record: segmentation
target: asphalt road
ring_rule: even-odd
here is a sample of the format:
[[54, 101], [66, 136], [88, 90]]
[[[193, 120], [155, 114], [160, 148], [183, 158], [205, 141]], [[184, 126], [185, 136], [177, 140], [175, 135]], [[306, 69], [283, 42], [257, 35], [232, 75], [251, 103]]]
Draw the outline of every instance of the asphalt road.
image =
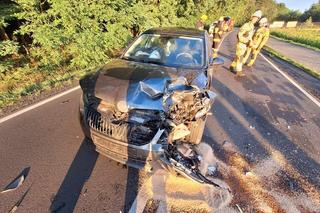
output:
[[[225, 164], [227, 172], [222, 172], [221, 177], [232, 188], [233, 200], [228, 205], [234, 212], [237, 204], [245, 212], [267, 211], [282, 212], [320, 212], [320, 108], [290, 83], [260, 56], [252, 69], [245, 69], [246, 77], [239, 79], [227, 70], [234, 55], [236, 33], [232, 33], [225, 40], [220, 53], [226, 60], [225, 64], [217, 69], [213, 83], [213, 89], [219, 96], [212, 109], [213, 115], [209, 117], [203, 140], [213, 147], [215, 156]], [[128, 169], [96, 153], [93, 146], [85, 140], [78, 119], [78, 105], [80, 90], [76, 91], [0, 124], [0, 188], [4, 187], [24, 169], [30, 167], [30, 171], [23, 185], [14, 191], [0, 194], [0, 212], [8, 212], [30, 186], [31, 188], [18, 208], [18, 212], [114, 212], [127, 211], [136, 197], [140, 187], [146, 179], [145, 174], [134, 169]], [[318, 90], [319, 81], [308, 80], [309, 76], [301, 77], [301, 83], [306, 82], [308, 92]], [[290, 74], [298, 71], [290, 66], [268, 58], [284, 71]], [[179, 206], [175, 206], [175, 211], [179, 212]], [[181, 200], [186, 197], [181, 194]], [[175, 204], [182, 205], [182, 201]], [[210, 200], [210, 195], [205, 195]]]
[[283, 55], [311, 69], [320, 73], [320, 60], [318, 60], [320, 57], [320, 52], [305, 47], [290, 43], [274, 38], [273, 39], [272, 37], [268, 40], [267, 45]]

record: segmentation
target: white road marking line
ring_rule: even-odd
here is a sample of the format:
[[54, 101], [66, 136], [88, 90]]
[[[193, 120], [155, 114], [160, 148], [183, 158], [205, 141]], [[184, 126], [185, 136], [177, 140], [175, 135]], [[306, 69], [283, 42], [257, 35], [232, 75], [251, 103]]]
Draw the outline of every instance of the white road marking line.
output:
[[220, 43], [218, 47], [218, 50], [220, 50], [220, 48], [225, 39], [225, 38], [229, 36], [229, 34], [232, 34], [230, 33], [234, 31], [229, 32], [231, 31], [229, 31], [223, 38]]
[[275, 65], [269, 60], [261, 53], [259, 53], [269, 64], [283, 76], [292, 84], [298, 89], [314, 103], [320, 108], [320, 102], [314, 97], [305, 90], [296, 82], [290, 77]]
[[68, 94], [73, 92], [81, 88], [79, 87], [81, 86], [77, 86], [75, 87], [70, 89], [64, 92], [58, 94], [54, 96], [39, 102], [14, 113], [0, 119], [0, 124], [11, 119], [20, 115], [31, 110], [41, 106], [45, 104], [61, 97]]

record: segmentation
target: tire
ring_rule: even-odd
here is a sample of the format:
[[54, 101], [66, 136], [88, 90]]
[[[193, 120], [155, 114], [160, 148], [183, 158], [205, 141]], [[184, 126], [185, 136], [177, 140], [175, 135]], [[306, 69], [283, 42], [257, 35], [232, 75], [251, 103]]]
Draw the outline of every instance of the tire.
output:
[[88, 141], [92, 142], [92, 140], [89, 126], [86, 124], [85, 120], [84, 116], [85, 117], [84, 107], [83, 98], [82, 100], [82, 96], [81, 94], [79, 105], [79, 121], [83, 132], [85, 137], [86, 141]]

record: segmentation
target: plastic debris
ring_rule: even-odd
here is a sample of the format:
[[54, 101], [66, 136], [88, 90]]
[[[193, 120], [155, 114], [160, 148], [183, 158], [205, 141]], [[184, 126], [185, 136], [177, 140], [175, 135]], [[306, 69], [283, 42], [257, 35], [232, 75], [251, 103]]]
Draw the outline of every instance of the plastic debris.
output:
[[253, 173], [249, 171], [244, 174], [248, 177], [253, 176]]
[[209, 165], [207, 169], [207, 173], [209, 176], [213, 176], [216, 171], [217, 170], [215, 166], [211, 165]]
[[180, 124], [174, 128], [172, 133], [173, 137], [172, 135], [172, 140], [177, 140], [182, 138], [190, 134], [190, 132], [188, 128], [185, 124], [181, 123], [183, 124]]
[[153, 88], [149, 85], [145, 83], [142, 81], [139, 82], [141, 91], [142, 91], [148, 95], [152, 98], [156, 98], [160, 96], [162, 96], [163, 92], [161, 91], [159, 91]]
[[16, 189], [23, 184], [24, 181], [28, 175], [29, 171], [30, 171], [30, 167], [25, 168], [12, 182], [11, 182], [0, 192], [3, 193], [4, 193], [12, 191]]
[[238, 209], [240, 213], [244, 213], [243, 212], [239, 205], [237, 203], [236, 206]]
[[21, 204], [26, 196], [30, 190], [32, 186], [32, 183], [31, 185], [27, 190], [22, 196], [15, 204], [10, 210], [9, 213], [14, 213], [18, 208]]
[[163, 129], [159, 129], [151, 141], [151, 144], [156, 144], [156, 143], [160, 138], [164, 131]]

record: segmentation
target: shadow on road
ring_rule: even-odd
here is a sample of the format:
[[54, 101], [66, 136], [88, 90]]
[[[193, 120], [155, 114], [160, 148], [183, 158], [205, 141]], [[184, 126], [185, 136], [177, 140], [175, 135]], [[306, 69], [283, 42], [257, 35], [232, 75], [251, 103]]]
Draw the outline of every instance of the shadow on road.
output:
[[128, 167], [127, 172], [128, 170], [126, 187], [125, 194], [125, 199], [124, 212], [129, 212], [130, 209], [138, 193], [139, 187], [138, 182], [139, 184], [139, 170], [135, 168]]
[[[250, 102], [239, 99], [239, 96], [229, 89], [228, 86], [216, 79], [213, 79], [213, 84], [215, 88], [226, 100], [227, 105], [219, 100], [216, 101], [214, 105], [214, 112], [216, 119], [238, 148], [242, 154], [246, 155], [252, 161], [259, 161], [271, 155], [270, 150], [266, 149], [270, 145], [275, 151], [279, 151], [296, 171], [310, 182], [315, 188], [320, 189], [320, 181], [317, 177], [320, 170], [320, 165], [315, 161], [303, 150], [295, 144], [282, 132], [271, 123], [268, 119], [268, 113], [266, 108], [255, 102]], [[262, 144], [248, 129], [248, 127], [243, 125], [243, 121], [247, 122], [253, 125], [255, 129], [269, 145]]]
[[[50, 207], [49, 211], [54, 213], [59, 212], [73, 212], [75, 208], [79, 198], [81, 196], [82, 190], [85, 184], [89, 179], [92, 173], [98, 158], [99, 154], [95, 151], [95, 147], [91, 142], [84, 139], [81, 144], [79, 149], [67, 173], [54, 198]], [[139, 175], [139, 171], [140, 170], [128, 167], [127, 181], [125, 191], [125, 195], [124, 212], [128, 212], [138, 192]]]
[[81, 144], [79, 149], [59, 189], [54, 198], [50, 207], [50, 212], [73, 212], [74, 209], [81, 193], [81, 191], [86, 181], [89, 179], [98, 158], [98, 153], [94, 149], [94, 145], [90, 144], [85, 138]]

